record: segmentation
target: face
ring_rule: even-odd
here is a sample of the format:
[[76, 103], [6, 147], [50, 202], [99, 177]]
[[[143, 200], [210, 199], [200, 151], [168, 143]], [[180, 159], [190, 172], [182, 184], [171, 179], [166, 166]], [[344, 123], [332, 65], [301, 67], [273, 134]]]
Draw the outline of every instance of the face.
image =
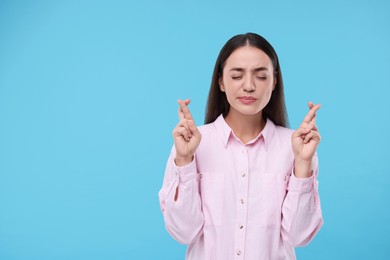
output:
[[225, 92], [230, 106], [229, 114], [231, 113], [235, 113], [239, 115], [255, 115], [260, 114], [263, 109], [268, 103], [270, 99], [276, 83], [272, 62], [268, 56], [261, 50], [255, 47], [249, 46], [245, 46], [237, 49], [232, 53], [226, 61], [225, 66], [223, 69], [223, 76], [219, 79], [219, 83], [221, 91]]

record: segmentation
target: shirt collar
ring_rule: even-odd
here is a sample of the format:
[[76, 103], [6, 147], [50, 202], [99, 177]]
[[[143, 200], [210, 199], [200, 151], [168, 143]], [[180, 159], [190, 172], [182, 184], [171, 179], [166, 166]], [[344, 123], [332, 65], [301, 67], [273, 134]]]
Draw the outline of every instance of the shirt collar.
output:
[[[232, 130], [226, 122], [222, 114], [214, 121], [214, 124], [226, 148], [230, 137], [233, 134]], [[268, 118], [267, 117], [265, 126], [258, 136], [253, 140], [257, 140], [256, 141], [261, 138], [259, 137], [264, 137], [265, 149], [267, 150], [273, 136], [276, 128], [274, 123]], [[254, 143], [255, 141], [254, 141], [250, 143]]]

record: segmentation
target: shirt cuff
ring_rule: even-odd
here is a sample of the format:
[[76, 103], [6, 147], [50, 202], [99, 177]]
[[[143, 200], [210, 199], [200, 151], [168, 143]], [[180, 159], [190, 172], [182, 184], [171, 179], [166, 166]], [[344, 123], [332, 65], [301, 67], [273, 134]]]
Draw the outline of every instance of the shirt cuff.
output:
[[172, 159], [173, 169], [176, 176], [179, 176], [181, 182], [186, 182], [196, 177], [197, 175], [197, 170], [195, 154], [192, 162], [184, 166], [177, 166], [173, 158], [173, 161]]
[[292, 173], [289, 181], [289, 185], [288, 187], [289, 191], [300, 193], [306, 193], [311, 191], [314, 187], [314, 172], [311, 177], [305, 178], [297, 178], [294, 173], [294, 169], [293, 168]]

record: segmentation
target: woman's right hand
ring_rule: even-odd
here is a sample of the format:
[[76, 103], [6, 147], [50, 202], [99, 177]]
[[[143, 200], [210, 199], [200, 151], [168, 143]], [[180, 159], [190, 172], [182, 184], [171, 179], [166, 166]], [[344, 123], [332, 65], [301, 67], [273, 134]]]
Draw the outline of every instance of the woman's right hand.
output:
[[202, 137], [200, 132], [196, 126], [192, 116], [189, 110], [188, 105], [191, 101], [189, 99], [185, 100], [178, 99], [179, 107], [178, 113], [180, 121], [173, 131], [173, 135], [176, 152], [175, 162], [177, 166], [183, 166], [192, 162], [194, 154], [196, 150], [200, 143]]

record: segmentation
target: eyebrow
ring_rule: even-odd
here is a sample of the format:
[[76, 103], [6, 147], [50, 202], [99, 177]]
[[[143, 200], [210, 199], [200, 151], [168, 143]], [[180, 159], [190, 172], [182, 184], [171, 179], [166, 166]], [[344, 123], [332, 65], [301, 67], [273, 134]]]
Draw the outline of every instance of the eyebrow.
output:
[[[257, 72], [267, 70], [269, 69], [265, 67], [258, 67], [254, 69], [251, 71]], [[236, 68], [232, 68], [228, 71], [236, 71], [241, 72], [245, 71], [245, 69], [237, 67]]]

